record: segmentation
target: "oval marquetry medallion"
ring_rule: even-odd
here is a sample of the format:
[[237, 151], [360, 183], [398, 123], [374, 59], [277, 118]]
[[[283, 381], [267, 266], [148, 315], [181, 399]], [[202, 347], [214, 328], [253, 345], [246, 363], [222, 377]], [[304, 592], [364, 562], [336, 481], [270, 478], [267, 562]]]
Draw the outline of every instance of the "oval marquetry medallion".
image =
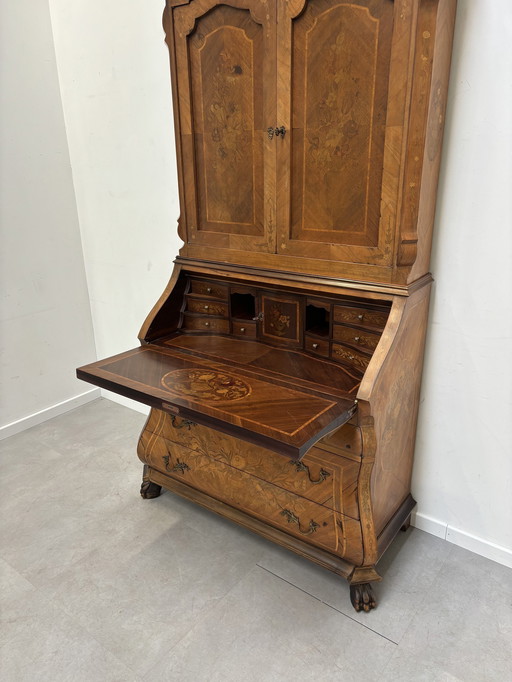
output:
[[162, 384], [168, 389], [183, 396], [188, 396], [205, 401], [230, 401], [242, 399], [251, 394], [251, 387], [240, 379], [234, 376], [224, 372], [208, 370], [176, 370], [161, 377]]

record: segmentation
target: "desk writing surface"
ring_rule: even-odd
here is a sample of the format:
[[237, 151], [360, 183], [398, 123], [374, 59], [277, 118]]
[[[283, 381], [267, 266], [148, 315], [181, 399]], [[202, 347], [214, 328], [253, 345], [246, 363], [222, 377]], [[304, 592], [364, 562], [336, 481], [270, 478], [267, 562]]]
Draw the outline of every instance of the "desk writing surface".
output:
[[[312, 366], [306, 355], [273, 348], [260, 343], [236, 340], [230, 345], [234, 362], [213, 353], [216, 346], [210, 339], [219, 337], [194, 337], [203, 341], [195, 344], [195, 349], [179, 347], [181, 340], [192, 337], [179, 336], [157, 345], [152, 344], [79, 368], [77, 374], [79, 378], [147, 404], [249, 441], [257, 443], [284, 455], [301, 458], [318, 439], [349, 420], [355, 409], [354, 387], [357, 381], [331, 363], [315, 360]], [[340, 388], [316, 383], [311, 375], [314, 367], [333, 384], [333, 376], [339, 375]], [[305, 359], [305, 371], [300, 377], [301, 359]]]

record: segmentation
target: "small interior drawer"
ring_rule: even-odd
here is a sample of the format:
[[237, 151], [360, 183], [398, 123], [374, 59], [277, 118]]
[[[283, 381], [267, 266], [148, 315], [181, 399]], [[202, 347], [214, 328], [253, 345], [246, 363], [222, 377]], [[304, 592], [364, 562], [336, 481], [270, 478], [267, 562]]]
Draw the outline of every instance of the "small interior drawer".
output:
[[211, 315], [216, 316], [227, 317], [229, 312], [227, 303], [212, 301], [205, 299], [198, 299], [187, 296], [186, 310], [190, 312], [206, 315]]
[[333, 343], [332, 346], [331, 356], [333, 360], [343, 363], [362, 372], [365, 371], [370, 361], [371, 357], [355, 350], [337, 343]]
[[191, 279], [190, 282], [190, 292], [194, 294], [200, 295], [227, 301], [228, 297], [228, 286], [215, 282]]
[[229, 333], [230, 329], [229, 320], [218, 318], [209, 318], [205, 316], [198, 317], [185, 314], [183, 320], [183, 329], [188, 330], [193, 330], [207, 332]]
[[329, 357], [329, 341], [324, 339], [320, 339], [316, 337], [306, 335], [305, 340], [305, 346], [306, 350], [310, 352], [315, 353], [324, 357]]
[[333, 339], [340, 342], [356, 346], [372, 351], [376, 348], [380, 339], [380, 334], [364, 331], [351, 327], [335, 324], [333, 327]]
[[232, 332], [234, 335], [251, 339], [255, 339], [257, 334], [256, 328], [256, 324], [253, 322], [238, 322], [232, 321]]
[[388, 312], [377, 311], [361, 308], [342, 305], [334, 305], [334, 322], [352, 324], [373, 329], [382, 330], [386, 324], [388, 316]]

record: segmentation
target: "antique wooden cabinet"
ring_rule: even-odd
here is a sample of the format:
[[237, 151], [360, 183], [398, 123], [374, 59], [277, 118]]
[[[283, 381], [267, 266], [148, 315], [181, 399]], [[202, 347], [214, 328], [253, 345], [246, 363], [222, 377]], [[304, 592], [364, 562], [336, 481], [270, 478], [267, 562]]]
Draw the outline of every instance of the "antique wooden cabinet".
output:
[[454, 0], [167, 0], [163, 24], [170, 53], [181, 211], [178, 230], [184, 242], [168, 286], [142, 326], [138, 348], [78, 369], [78, 377], [152, 406], [137, 449], [144, 466], [142, 497], [156, 497], [164, 487], [230, 519], [347, 578], [356, 611], [376, 606], [371, 583], [380, 580], [376, 565], [397, 531], [407, 525], [414, 506], [410, 486], [430, 288], [429, 262], [455, 12]]

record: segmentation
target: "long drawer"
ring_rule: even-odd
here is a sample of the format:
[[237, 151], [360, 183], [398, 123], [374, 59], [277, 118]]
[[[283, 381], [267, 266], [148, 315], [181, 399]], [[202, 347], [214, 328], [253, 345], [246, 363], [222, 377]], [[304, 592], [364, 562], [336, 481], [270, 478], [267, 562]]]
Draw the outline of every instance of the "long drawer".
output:
[[312, 448], [300, 462], [271, 452], [265, 448], [231, 437], [220, 432], [201, 425], [191, 423], [178, 417], [173, 417], [162, 412], [154, 411], [146, 429], [164, 439], [167, 447], [171, 449], [173, 443], [183, 446], [197, 453], [204, 454], [216, 460], [289, 491], [297, 495], [353, 518], [359, 519], [357, 488], [360, 461], [358, 457], [349, 459], [316, 447]]
[[213, 458], [202, 452], [192, 450], [156, 436], [146, 454], [146, 461], [151, 467], [183, 482], [225, 503], [237, 508], [286, 532], [356, 563], [362, 560], [361, 522], [336, 512], [329, 508], [313, 502]]

